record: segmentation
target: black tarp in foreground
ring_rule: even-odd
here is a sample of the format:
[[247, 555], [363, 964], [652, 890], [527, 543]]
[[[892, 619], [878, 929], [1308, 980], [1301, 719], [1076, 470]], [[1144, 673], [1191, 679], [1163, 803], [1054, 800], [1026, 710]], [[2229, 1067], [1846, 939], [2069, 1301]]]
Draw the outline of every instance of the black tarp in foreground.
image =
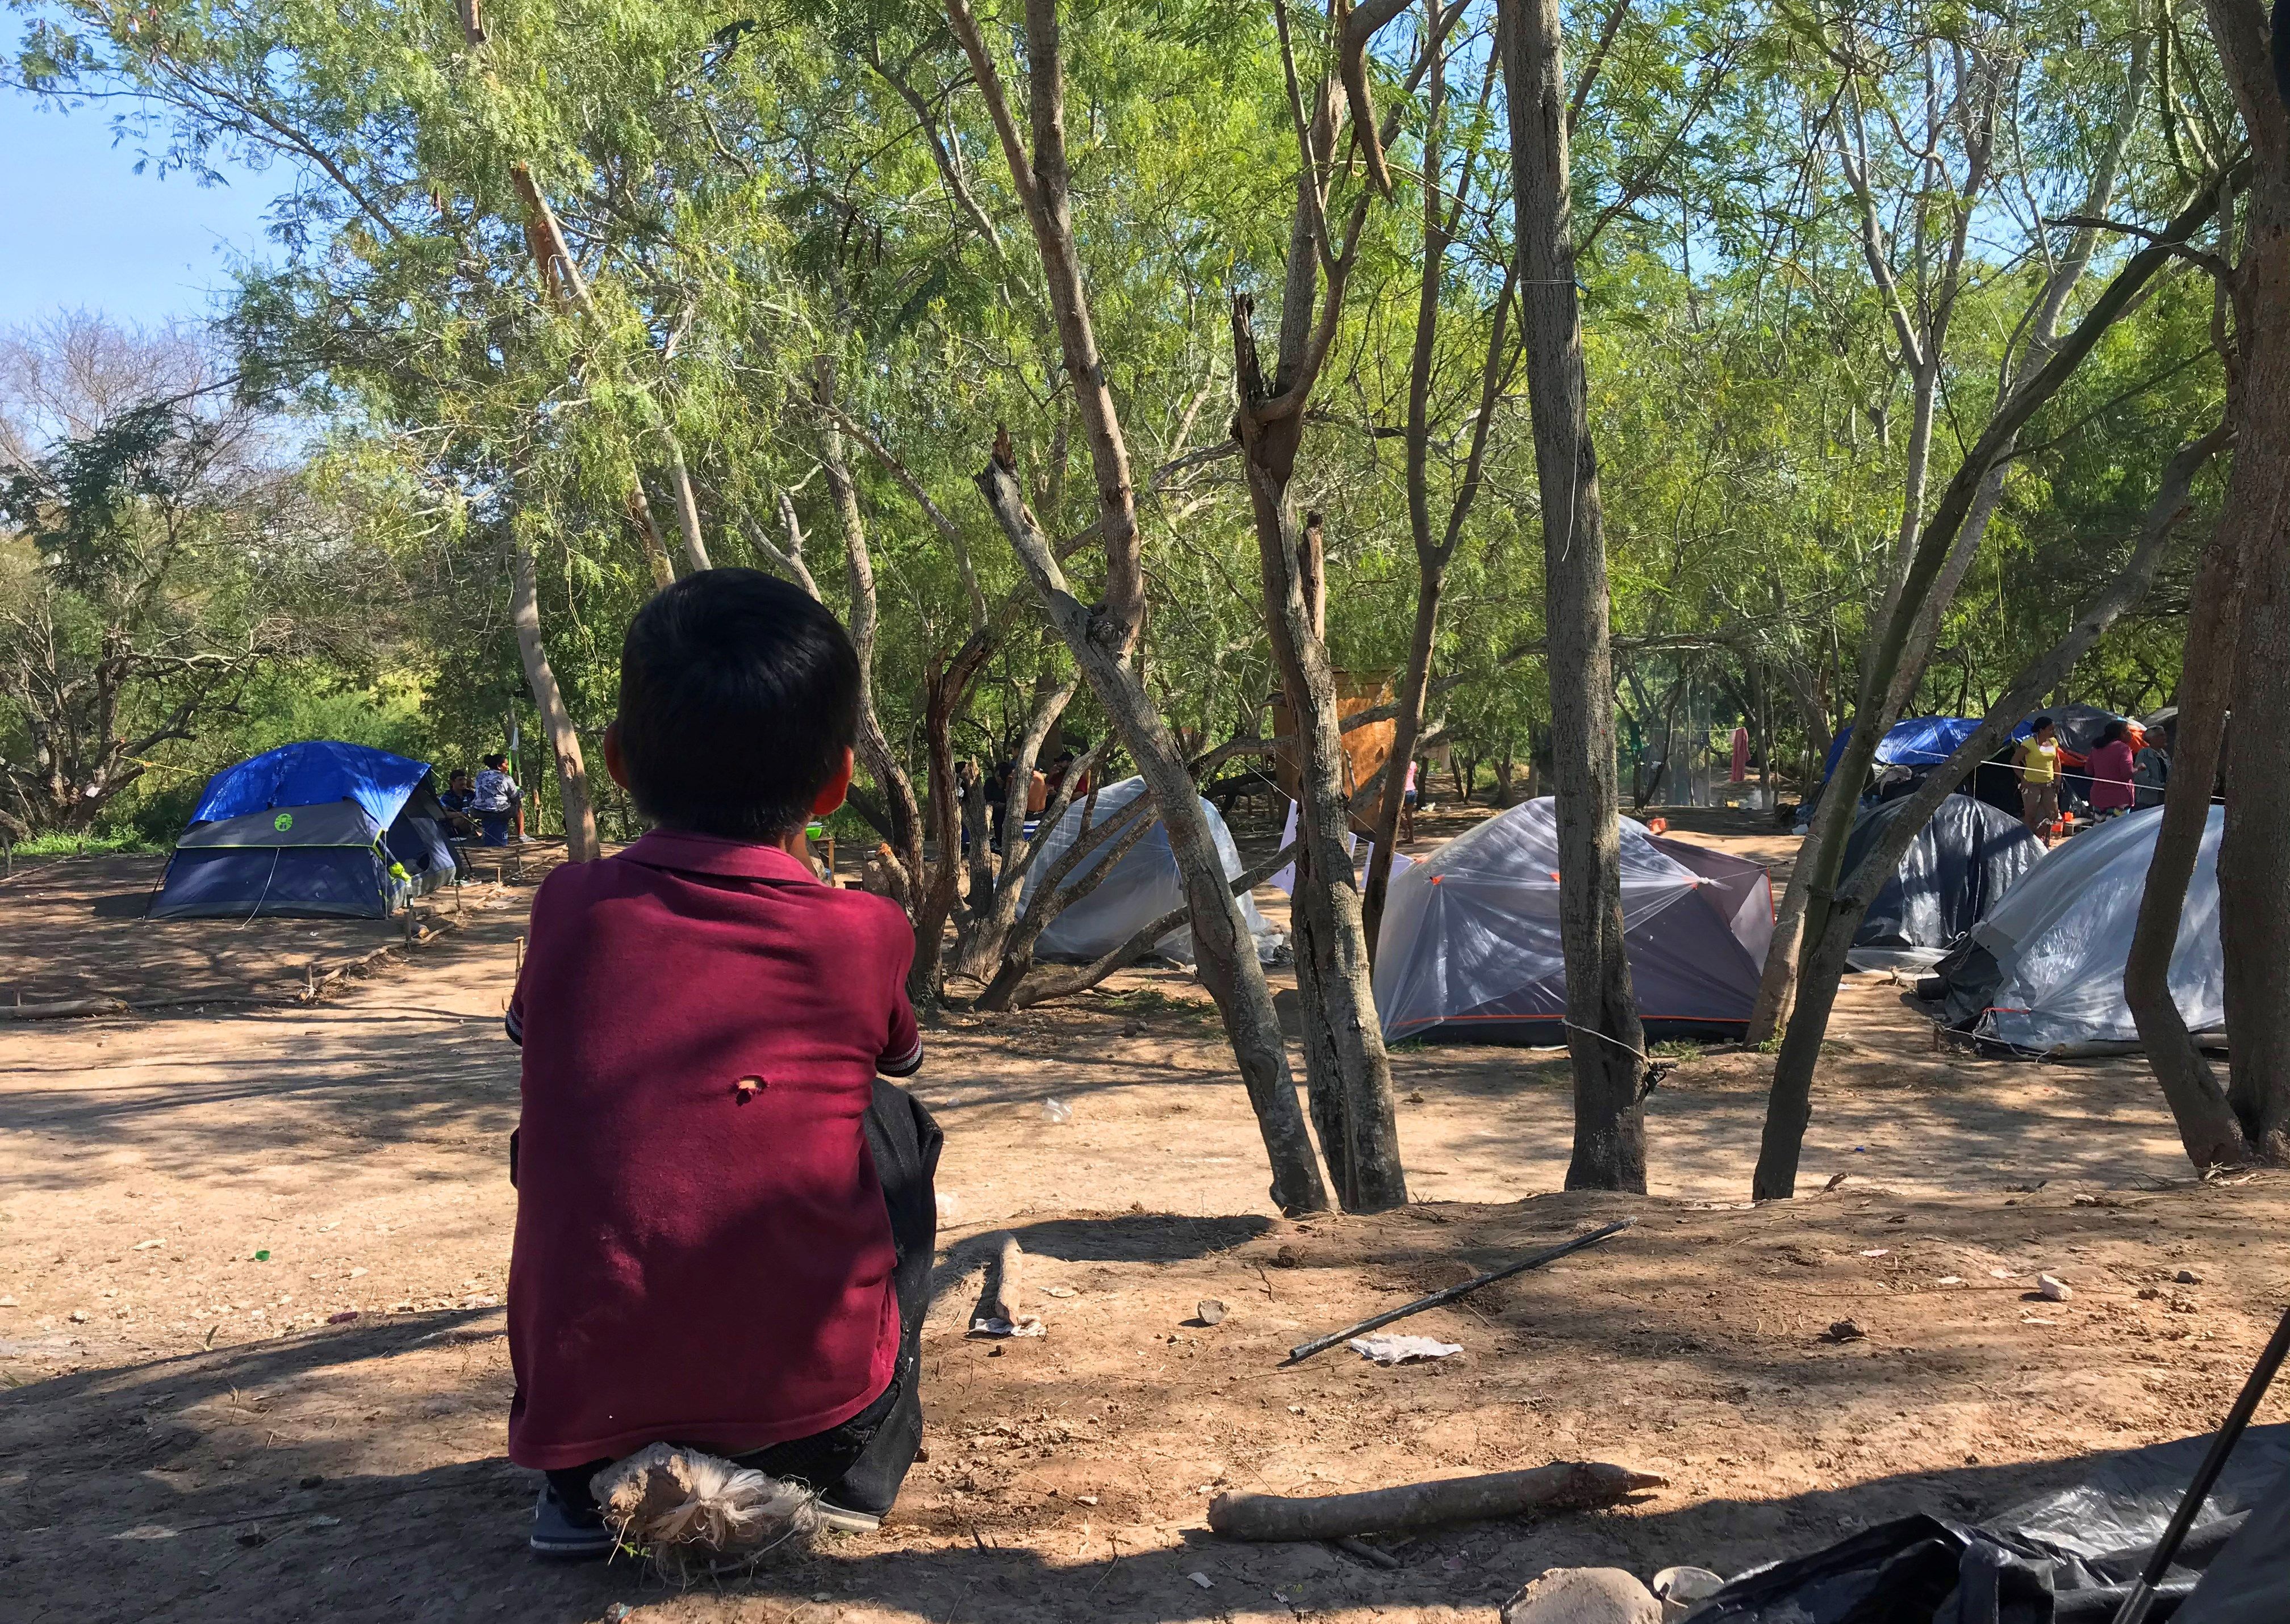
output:
[[[2085, 1480], [1972, 1526], [1919, 1514], [1871, 1528], [1824, 1550], [1743, 1574], [1688, 1616], [1692, 1624], [2109, 1624], [2192, 1480], [2210, 1441], [2206, 1436], [2097, 1458]], [[2290, 1422], [2247, 1430], [2240, 1440], [2171, 1569], [2150, 1620], [2158, 1624], [2290, 1624]]]

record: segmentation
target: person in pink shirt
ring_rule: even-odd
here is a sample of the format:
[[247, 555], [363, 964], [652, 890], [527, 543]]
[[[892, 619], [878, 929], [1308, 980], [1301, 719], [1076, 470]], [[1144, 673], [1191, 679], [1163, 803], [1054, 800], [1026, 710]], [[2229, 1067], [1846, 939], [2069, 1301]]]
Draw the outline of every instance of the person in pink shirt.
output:
[[2126, 722], [2117, 720], [2108, 724], [2098, 745], [2091, 751], [2086, 766], [2092, 783], [2089, 799], [2095, 817], [2107, 818], [2130, 809], [2134, 802], [2134, 755]]

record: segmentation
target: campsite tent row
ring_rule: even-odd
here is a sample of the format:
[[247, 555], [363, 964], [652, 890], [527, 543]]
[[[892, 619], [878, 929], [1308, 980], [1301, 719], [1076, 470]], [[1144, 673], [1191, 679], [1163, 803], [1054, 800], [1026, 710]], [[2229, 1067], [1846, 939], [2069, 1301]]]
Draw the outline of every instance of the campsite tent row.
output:
[[291, 743], [223, 770], [209, 780], [147, 911], [154, 918], [280, 915], [381, 917], [452, 876], [456, 861], [444, 833], [444, 812], [428, 783], [430, 765], [377, 749], [328, 740]]

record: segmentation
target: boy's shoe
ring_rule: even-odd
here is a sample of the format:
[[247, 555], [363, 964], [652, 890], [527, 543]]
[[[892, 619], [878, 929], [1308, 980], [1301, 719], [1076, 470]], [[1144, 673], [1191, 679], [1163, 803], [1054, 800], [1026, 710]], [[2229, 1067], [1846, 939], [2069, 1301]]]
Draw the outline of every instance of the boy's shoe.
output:
[[815, 1502], [821, 1526], [830, 1531], [845, 1533], [868, 1533], [877, 1532], [881, 1525], [881, 1515], [874, 1513], [844, 1508], [822, 1498]]
[[610, 1554], [615, 1540], [597, 1510], [576, 1510], [562, 1502], [553, 1487], [544, 1484], [535, 1506], [528, 1547], [535, 1555], [554, 1559], [591, 1559]]

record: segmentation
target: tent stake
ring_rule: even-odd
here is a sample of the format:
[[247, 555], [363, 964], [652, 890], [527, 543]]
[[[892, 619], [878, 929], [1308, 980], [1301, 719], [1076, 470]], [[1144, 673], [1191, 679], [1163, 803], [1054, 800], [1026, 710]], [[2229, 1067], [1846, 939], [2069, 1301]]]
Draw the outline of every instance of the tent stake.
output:
[[1350, 1338], [1427, 1309], [1450, 1302], [1486, 1285], [1544, 1265], [1598, 1243], [1637, 1224], [1637, 1216], [1630, 1215], [1496, 1270], [1475, 1277], [1292, 1348], [1282, 1367], [1296, 1364]]

